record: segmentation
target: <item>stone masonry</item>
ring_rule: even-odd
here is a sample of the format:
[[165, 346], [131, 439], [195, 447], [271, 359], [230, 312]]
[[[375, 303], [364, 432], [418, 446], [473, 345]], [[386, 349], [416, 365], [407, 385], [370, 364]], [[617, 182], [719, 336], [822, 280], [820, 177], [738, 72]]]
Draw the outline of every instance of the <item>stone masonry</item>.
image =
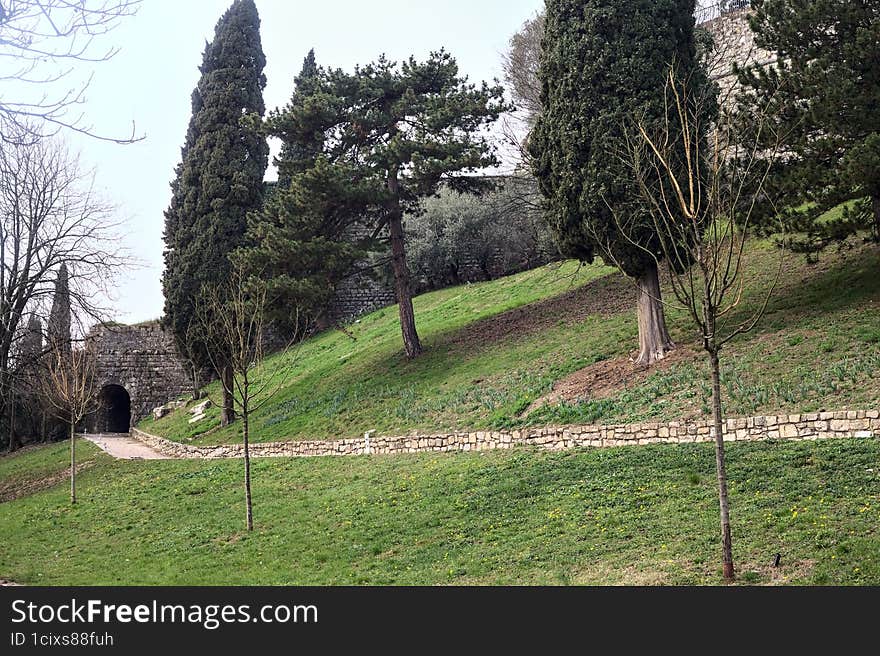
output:
[[[615, 447], [632, 445], [696, 443], [714, 441], [714, 430], [706, 419], [698, 421], [617, 425], [572, 426], [526, 429], [510, 431], [486, 431], [389, 437], [375, 436], [337, 440], [318, 440], [251, 444], [250, 449], [252, 457], [294, 457], [470, 451], [482, 451], [527, 446], [556, 450], [581, 447]], [[880, 438], [880, 410], [850, 410], [845, 411], [733, 418], [727, 420], [724, 429], [724, 441], [791, 440], [812, 440], [832, 438]], [[180, 444], [132, 428], [132, 435], [162, 454], [174, 458], [220, 458], [243, 457], [243, 447], [239, 444], [200, 446]]]
[[[710, 61], [711, 65], [710, 76], [718, 83], [722, 100], [727, 98], [737, 80], [733, 68], [734, 64], [741, 66], [756, 64], [763, 66], [767, 66], [778, 61], [775, 54], [761, 49], [756, 46], [753, 33], [748, 23], [748, 17], [751, 12], [746, 3], [740, 3], [745, 7], [724, 13], [708, 13], [704, 15], [712, 18], [701, 23], [700, 27], [707, 30], [712, 36], [716, 47], [715, 55]], [[710, 7], [705, 11], [711, 11], [714, 7]]]
[[157, 321], [132, 326], [122, 325], [104, 325], [93, 328], [89, 336], [94, 342], [97, 358], [97, 387], [98, 391], [109, 385], [119, 385], [128, 392], [131, 402], [131, 425], [150, 413], [152, 409], [191, 391], [190, 378], [178, 354], [171, 336], [163, 331]]

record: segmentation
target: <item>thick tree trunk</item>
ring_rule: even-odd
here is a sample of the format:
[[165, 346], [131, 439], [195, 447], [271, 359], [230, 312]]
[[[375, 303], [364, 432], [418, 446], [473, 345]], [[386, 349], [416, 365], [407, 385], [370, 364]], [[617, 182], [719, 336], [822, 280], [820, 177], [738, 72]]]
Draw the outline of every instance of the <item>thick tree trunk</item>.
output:
[[249, 452], [249, 414], [247, 409], [242, 408], [242, 415], [245, 475], [246, 516], [246, 524], [248, 532], [253, 530], [253, 516], [252, 507], [251, 484], [250, 459]]
[[399, 186], [395, 171], [388, 178], [388, 189], [392, 196], [392, 200], [389, 206], [389, 227], [392, 251], [392, 264], [395, 281], [395, 290], [399, 308], [399, 316], [405, 352], [408, 358], [414, 358], [422, 353], [422, 347], [416, 329], [410, 282], [410, 276], [406, 262], [402, 216], [399, 201]]
[[223, 390], [223, 406], [221, 409], [221, 416], [220, 420], [221, 426], [227, 426], [233, 422], [235, 418], [235, 414], [233, 390], [233, 373], [230, 367], [225, 367], [221, 373], [222, 386]]
[[712, 407], [715, 438], [716, 467], [719, 498], [721, 529], [723, 569], [724, 579], [729, 582], [733, 581], [735, 576], [733, 560], [726, 470], [725, 451], [723, 436], [722, 414], [720, 380], [720, 365], [717, 351], [713, 350], [709, 352], [711, 365], [712, 391]]
[[656, 264], [652, 263], [637, 280], [638, 293], [637, 304], [639, 339], [639, 354], [635, 364], [641, 366], [648, 366], [664, 358], [674, 347], [667, 330], [659, 280], [659, 273]]
[[75, 422], [71, 419], [70, 428], [70, 498], [71, 504], [76, 504], [76, 487], [75, 483], [76, 477], [75, 441]]

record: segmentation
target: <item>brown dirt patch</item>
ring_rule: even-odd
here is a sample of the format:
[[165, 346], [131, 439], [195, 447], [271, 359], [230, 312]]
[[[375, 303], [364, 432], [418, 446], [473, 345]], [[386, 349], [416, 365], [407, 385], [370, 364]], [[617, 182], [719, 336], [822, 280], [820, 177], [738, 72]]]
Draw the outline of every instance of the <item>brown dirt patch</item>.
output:
[[[0, 482], [0, 503], [4, 503], [28, 496], [52, 487], [69, 478], [69, 469], [64, 469], [57, 472], [53, 472], [42, 477], [23, 481], [17, 480]], [[92, 461], [87, 461], [78, 464], [76, 470], [78, 474], [96, 464]]]
[[681, 344], [664, 359], [650, 367], [636, 366], [631, 356], [605, 360], [592, 364], [561, 379], [554, 383], [552, 391], [533, 402], [525, 412], [527, 414], [540, 407], [557, 404], [563, 401], [592, 400], [607, 398], [621, 391], [641, 384], [646, 378], [655, 373], [667, 370], [678, 363], [694, 361], [699, 355], [689, 346]]
[[467, 348], [474, 347], [478, 348], [513, 336], [531, 336], [560, 323], [571, 324], [579, 322], [592, 315], [609, 316], [635, 308], [636, 291], [634, 285], [621, 274], [615, 273], [595, 280], [555, 297], [509, 310], [500, 314], [474, 322], [453, 333], [448, 340], [450, 344]]

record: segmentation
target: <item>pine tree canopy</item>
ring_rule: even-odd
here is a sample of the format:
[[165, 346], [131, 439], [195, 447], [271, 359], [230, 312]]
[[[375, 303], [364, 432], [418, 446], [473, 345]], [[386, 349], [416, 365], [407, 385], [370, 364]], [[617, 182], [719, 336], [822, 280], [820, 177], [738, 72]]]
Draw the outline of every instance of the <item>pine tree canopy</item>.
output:
[[[880, 0], [753, 0], [750, 22], [758, 46], [778, 55], [775, 66], [740, 69], [740, 79], [748, 92], [742, 98], [747, 115], [768, 115], [774, 122], [774, 132], [783, 135], [783, 146], [788, 155], [773, 176], [772, 183], [787, 197], [792, 208], [780, 217], [768, 213], [768, 232], [784, 227], [801, 234], [792, 246], [809, 253], [871, 226], [880, 239], [880, 105]], [[836, 221], [820, 222], [817, 217], [845, 200], [863, 199]]]
[[266, 83], [263, 73], [265, 62], [259, 32], [260, 21], [253, 0], [236, 0], [217, 23], [214, 39], [204, 50], [200, 80], [192, 95], [192, 113], [181, 158], [172, 187], [172, 200], [165, 214], [165, 269], [162, 280], [165, 302], [164, 325], [170, 328], [182, 350], [204, 366], [209, 365], [203, 345], [191, 343], [190, 330], [198, 297], [204, 285], [218, 283], [228, 278], [230, 267], [228, 255], [243, 244], [247, 223], [247, 213], [262, 207], [263, 179], [268, 161], [268, 145], [257, 125], [244, 119], [248, 116], [263, 117], [264, 111], [262, 92]]
[[[331, 163], [343, 162], [358, 169], [361, 179], [376, 176], [376, 182], [382, 187], [388, 171], [399, 171], [404, 198], [411, 200], [434, 194], [441, 179], [453, 173], [472, 172], [497, 163], [488, 139], [479, 131], [494, 121], [505, 108], [502, 87], [485, 85], [477, 87], [458, 75], [458, 67], [451, 54], [442, 51], [431, 54], [426, 62], [417, 62], [413, 57], [399, 65], [382, 57], [375, 62], [355, 69], [354, 73], [320, 70], [310, 78], [308, 94], [294, 94], [293, 102], [280, 112], [272, 114], [268, 122], [272, 133], [291, 143], [314, 142], [320, 134], [324, 153]], [[469, 181], [461, 180], [457, 183], [466, 186]]]
[[[547, 220], [564, 254], [590, 262], [597, 254], [619, 266], [628, 275], [637, 277], [662, 257], [662, 249], [638, 193], [633, 172], [622, 156], [626, 132], [637, 119], [650, 129], [665, 117], [664, 88], [670, 65], [675, 64], [677, 74], [692, 85], [705, 83], [705, 76], [697, 66], [693, 0], [547, 0], [540, 73], [542, 113], [528, 141], [535, 174], [546, 201]], [[627, 236], [619, 230], [619, 221], [627, 222]]]
[[457, 173], [472, 172], [497, 163], [487, 136], [481, 132], [505, 110], [500, 86], [476, 86], [459, 76], [456, 62], [447, 52], [439, 51], [421, 63], [411, 58], [399, 65], [384, 58], [349, 73], [317, 67], [312, 52], [306, 59], [290, 103], [284, 109], [271, 113], [266, 123], [268, 132], [284, 142], [279, 160], [279, 190], [261, 214], [252, 218], [247, 254], [251, 264], [267, 278], [285, 308], [298, 307], [315, 313], [332, 292], [333, 287], [386, 223], [400, 221], [404, 211], [417, 211], [422, 198], [435, 194], [443, 178], [456, 188], [478, 190], [489, 185], [484, 181]]

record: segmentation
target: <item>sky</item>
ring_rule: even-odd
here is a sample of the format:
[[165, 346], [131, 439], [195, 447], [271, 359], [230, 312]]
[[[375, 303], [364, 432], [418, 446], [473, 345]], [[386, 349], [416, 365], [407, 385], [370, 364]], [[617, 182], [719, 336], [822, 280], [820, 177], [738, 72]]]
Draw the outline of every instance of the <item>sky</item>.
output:
[[[141, 264], [118, 279], [111, 302], [117, 322], [134, 323], [161, 317], [163, 304], [161, 285], [163, 212], [170, 200], [170, 187], [191, 112], [190, 98], [199, 76], [198, 68], [205, 43], [213, 38], [214, 26], [232, 0], [145, 0], [139, 11], [103, 38], [101, 44], [121, 48], [111, 60], [82, 67], [70, 79], [93, 73], [83, 108], [84, 121], [104, 136], [129, 136], [134, 121], [136, 134], [145, 138], [134, 144], [120, 145], [71, 134], [66, 137], [84, 168], [94, 169], [98, 189], [117, 206], [122, 244]], [[292, 81], [309, 49], [314, 47], [319, 65], [348, 69], [384, 54], [394, 61], [413, 55], [420, 59], [443, 46], [458, 60], [460, 71], [474, 82], [502, 78], [501, 57], [513, 32], [544, 5], [542, 0], [334, 0], [299, 2], [292, 0], [256, 0], [261, 19], [262, 46], [267, 59], [265, 99], [267, 110], [285, 105], [292, 93]]]

